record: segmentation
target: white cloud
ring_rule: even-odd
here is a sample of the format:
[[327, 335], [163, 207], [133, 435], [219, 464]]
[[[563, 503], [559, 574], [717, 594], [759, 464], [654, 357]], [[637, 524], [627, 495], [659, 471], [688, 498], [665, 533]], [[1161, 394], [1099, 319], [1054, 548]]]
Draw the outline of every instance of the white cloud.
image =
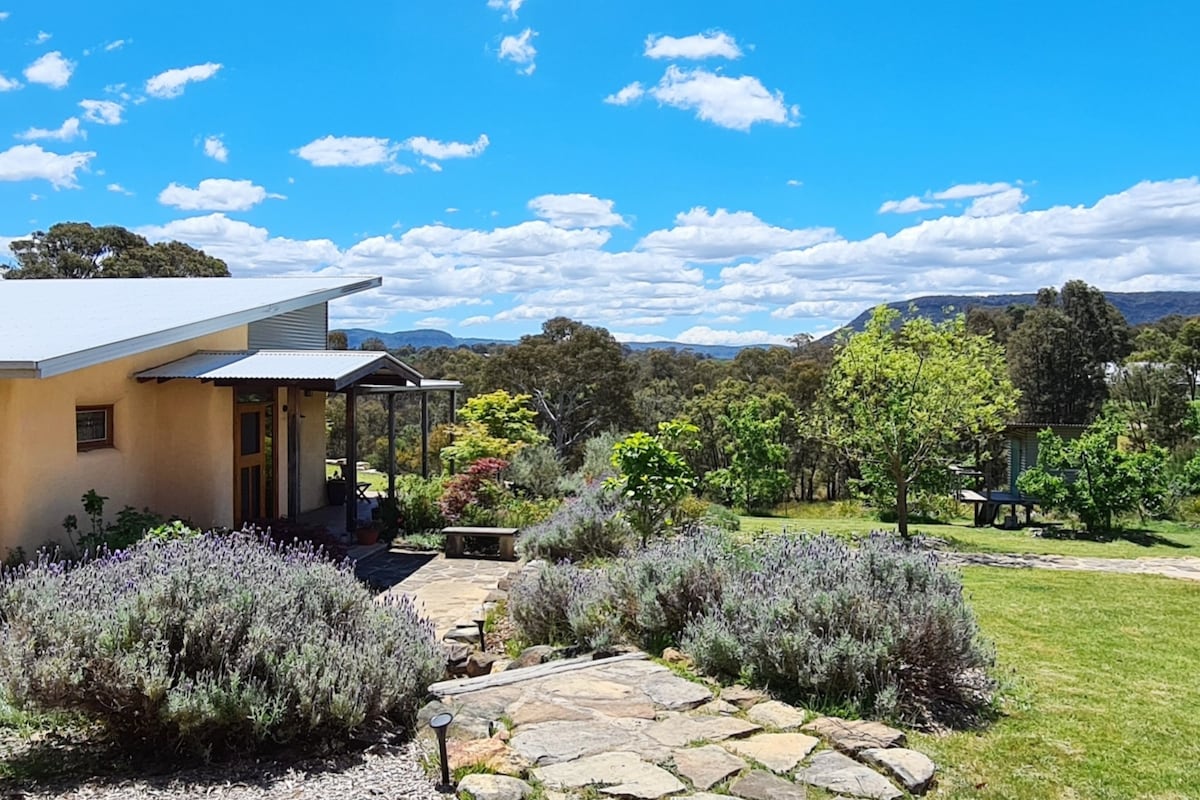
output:
[[787, 337], [761, 330], [740, 331], [730, 330], [718, 330], [705, 326], [693, 326], [674, 336], [666, 336], [658, 334], [614, 334], [621, 341], [659, 341], [666, 340], [695, 345], [715, 345], [742, 346], [772, 344], [787, 345]]
[[105, 45], [103, 49], [107, 52], [118, 50], [128, 43], [126, 39], [119, 39], [110, 42]]
[[205, 137], [203, 144], [203, 150], [205, 155], [221, 163], [226, 163], [228, 159], [228, 150], [221, 136], [217, 135]]
[[175, 68], [167, 70], [148, 79], [145, 85], [145, 91], [149, 96], [161, 99], [169, 99], [181, 96], [189, 83], [205, 81], [216, 75], [223, 65], [219, 63], [208, 62], [183, 68]]
[[690, 261], [713, 262], [760, 256], [791, 249], [806, 247], [834, 239], [837, 233], [831, 228], [786, 229], [769, 225], [750, 212], [744, 211], [730, 212], [722, 208], [711, 213], [703, 206], [676, 215], [674, 228], [654, 231], [645, 236], [637, 245], [637, 249], [655, 253], [673, 255]]
[[27, 141], [38, 140], [46, 140], [69, 141], [79, 137], [86, 138], [86, 132], [81, 128], [79, 118], [71, 117], [66, 120], [56, 129], [47, 129], [32, 127], [21, 133], [16, 134], [16, 138]]
[[66, 87], [75, 68], [75, 63], [63, 57], [60, 51], [52, 51], [43, 55], [29, 65], [24, 71], [25, 78], [31, 83], [45, 85], [54, 89], [61, 89]]
[[422, 136], [411, 137], [401, 143], [400, 147], [431, 159], [443, 160], [457, 158], [472, 158], [481, 155], [491, 142], [486, 134], [481, 134], [473, 143], [443, 142]]
[[452, 322], [450, 318], [438, 316], [430, 316], [418, 320], [414, 323], [417, 328], [424, 328], [443, 329], [451, 326]]
[[138, 228], [136, 232], [154, 241], [177, 240], [191, 244], [227, 262], [234, 274], [264, 274], [268, 275], [310, 273], [338, 260], [342, 252], [329, 239], [297, 240], [281, 237], [271, 237], [267, 230], [239, 220], [233, 220], [220, 212], [207, 215], [176, 220], [163, 225]]
[[0, 181], [19, 181], [41, 179], [50, 182], [56, 189], [67, 188], [78, 188], [76, 173], [80, 170], [86, 170], [90, 160], [96, 156], [96, 152], [77, 152], [66, 154], [58, 154], [46, 151], [39, 145], [18, 145], [0, 152]]
[[131, 196], [134, 194], [118, 183], [111, 183], [106, 186], [107, 191], [127, 196]]
[[185, 210], [238, 211], [246, 210], [262, 202], [270, 196], [278, 198], [278, 195], [269, 195], [265, 189], [247, 180], [215, 179], [206, 179], [201, 181], [195, 189], [171, 182], [159, 195], [158, 199], [161, 204]]
[[1012, 188], [995, 193], [976, 197], [964, 212], [964, 215], [974, 217], [985, 217], [1013, 213], [1019, 211], [1022, 205], [1028, 200], [1028, 196], [1019, 188]]
[[463, 319], [458, 325], [458, 327], [463, 328], [477, 326], [491, 322], [491, 317], [484, 315], [475, 315]]
[[698, 68], [687, 70], [670, 64], [663, 78], [647, 92], [661, 103], [685, 110], [693, 110], [698, 118], [731, 129], [748, 131], [753, 124], [767, 122], [775, 124], [796, 125], [799, 119], [799, 107], [786, 105], [782, 91], [770, 91], [753, 75], [733, 78]]
[[35, 39], [35, 44], [42, 44], [48, 41], [52, 38], [52, 34], [44, 31], [39, 31]]
[[785, 184], [790, 187], [799, 187], [803, 186], [803, 181], [796, 179], [788, 179]]
[[328, 135], [300, 147], [295, 153], [303, 159], [318, 167], [353, 166], [366, 166], [391, 163], [394, 159], [400, 145], [392, 144], [388, 138], [368, 137], [337, 137]]
[[901, 200], [889, 200], [884, 202], [879, 208], [877, 213], [882, 214], [888, 213], [905, 214], [913, 213], [931, 209], [944, 207], [941, 203], [928, 202], [917, 196], [911, 196]]
[[526, 28], [521, 34], [505, 36], [501, 42], [499, 50], [499, 59], [504, 60], [509, 60], [523, 68], [518, 69], [518, 73], [529, 76], [536, 70], [535, 60], [537, 51], [531, 40], [539, 34], [530, 28]]
[[449, 214], [453, 214], [458, 213], [460, 209], [456, 207], [448, 207], [444, 209], [445, 213]]
[[0, 11], [0, 21], [4, 21], [8, 19], [11, 13], [7, 11]]
[[102, 125], [116, 125], [121, 124], [124, 107], [119, 103], [113, 101], [86, 99], [79, 102], [79, 106], [84, 110], [84, 116], [87, 121]]
[[487, 6], [492, 9], [504, 11], [504, 19], [516, 19], [519, 10], [525, 0], [487, 0]]
[[600, 198], [585, 193], [571, 193], [569, 194], [546, 194], [531, 199], [528, 203], [528, 208], [538, 217], [559, 228], [600, 228], [625, 225], [626, 221], [622, 216], [614, 212], [614, 201]]
[[628, 105], [642, 98], [645, 94], [645, 90], [640, 82], [634, 81], [621, 89], [617, 92], [609, 95], [604, 98], [604, 102], [608, 104], [623, 106]]
[[5, 92], [19, 89], [23, 86], [18, 80], [6, 78], [1, 72], [0, 74], [0, 92]]
[[942, 191], [929, 195], [935, 200], [961, 200], [990, 195], [1006, 191], [1012, 188], [1010, 184], [1005, 182], [995, 183], [975, 183], [954, 185]]
[[698, 60], [714, 58], [736, 59], [742, 57], [742, 52], [735, 39], [726, 33], [719, 31], [712, 31], [679, 38], [663, 35], [659, 36], [651, 35], [646, 38], [644, 56], [654, 59], [675, 59]]

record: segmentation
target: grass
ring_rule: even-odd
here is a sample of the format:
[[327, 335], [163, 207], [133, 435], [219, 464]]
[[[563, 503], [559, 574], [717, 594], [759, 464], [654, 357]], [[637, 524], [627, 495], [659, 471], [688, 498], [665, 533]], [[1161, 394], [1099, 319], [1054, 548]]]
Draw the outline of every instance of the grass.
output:
[[1004, 701], [1005, 716], [983, 734], [913, 735], [911, 746], [929, 754], [942, 769], [934, 798], [1075, 799], [1156, 798], [1166, 800], [1200, 797], [1200, 715], [1200, 684], [1195, 677], [1200, 655], [1200, 583], [1143, 576], [967, 568], [963, 577], [984, 631], [997, 646], [999, 668], [1013, 676], [1014, 684]]
[[[1120, 558], [1200, 556], [1200, 529], [1183, 523], [1167, 522], [1149, 522], [1136, 529], [1127, 529], [1109, 538], [1084, 538], [1087, 534], [1073, 534], [1069, 531], [1058, 531], [1052, 536], [1033, 537], [1028, 529], [1004, 530], [997, 528], [975, 528], [965, 519], [949, 524], [911, 523], [910, 530], [945, 539], [953, 550], [975, 552], [1021, 553]], [[800, 513], [806, 516], [740, 517], [742, 534], [778, 533], [784, 531], [823, 531], [840, 535], [864, 534], [873, 530], [896, 531], [896, 525], [882, 522], [863, 515], [842, 517], [813, 515], [809, 509], [801, 507]]]
[[[357, 477], [358, 483], [366, 482], [370, 484], [370, 490], [376, 491], [382, 493], [387, 493], [387, 474], [378, 472], [358, 470]], [[341, 468], [327, 463], [326, 468], [326, 473], [327, 479], [341, 474]]]

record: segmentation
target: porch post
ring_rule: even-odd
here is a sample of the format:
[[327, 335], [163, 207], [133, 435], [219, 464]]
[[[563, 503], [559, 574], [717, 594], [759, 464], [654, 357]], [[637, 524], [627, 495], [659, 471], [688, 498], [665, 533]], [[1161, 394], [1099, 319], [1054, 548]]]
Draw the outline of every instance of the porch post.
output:
[[301, 471], [300, 467], [301, 455], [300, 408], [302, 391], [297, 387], [293, 386], [287, 388], [287, 485], [288, 493], [287, 516], [291, 519], [296, 519], [301, 511]]
[[428, 479], [429, 475], [428, 453], [429, 437], [429, 417], [428, 392], [423, 390], [420, 394], [421, 400], [421, 407], [420, 411], [421, 421], [421, 442], [422, 476], [424, 479]]
[[[456, 425], [456, 405], [457, 391], [452, 388], [449, 392], [449, 410], [448, 421], [451, 426]], [[456, 470], [453, 458], [448, 465], [448, 470], [449, 474], [455, 474]], [[454, 440], [453, 426], [450, 435], [450, 440], [452, 444]], [[443, 465], [443, 469], [446, 469], [447, 465]]]
[[346, 531], [352, 538], [357, 528], [357, 457], [358, 453], [356, 423], [356, 408], [357, 390], [353, 385], [346, 389], [346, 417], [345, 421], [346, 439], [346, 463], [342, 473], [346, 485], [345, 516], [346, 522]]
[[396, 392], [389, 392], [387, 396], [388, 424], [388, 499], [394, 501], [395, 497], [396, 459], [396, 410], [395, 406], [396, 398]]

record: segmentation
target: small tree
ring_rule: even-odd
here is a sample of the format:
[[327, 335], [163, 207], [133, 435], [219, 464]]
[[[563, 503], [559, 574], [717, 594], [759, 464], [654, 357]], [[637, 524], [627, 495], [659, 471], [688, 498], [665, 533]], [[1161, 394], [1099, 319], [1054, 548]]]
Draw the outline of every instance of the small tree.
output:
[[547, 438], [539, 431], [533, 421], [537, 414], [529, 405], [530, 395], [512, 395], [502, 389], [470, 398], [458, 413], [459, 421], [452, 429], [453, 443], [441, 450], [441, 460], [445, 463], [452, 461], [459, 464], [468, 464], [483, 458], [497, 458], [510, 460], [524, 444], [538, 444], [546, 442]]
[[1062, 509], [1075, 514], [1088, 530], [1096, 534], [1112, 531], [1116, 515], [1132, 511], [1151, 512], [1162, 504], [1167, 491], [1165, 480], [1167, 452], [1154, 444], [1139, 453], [1121, 448], [1120, 438], [1127, 424], [1120, 414], [1109, 409], [1077, 439], [1066, 442], [1047, 429], [1038, 434], [1039, 449], [1037, 465], [1019, 476], [1018, 487], [1021, 492], [1037, 498], [1044, 507]]
[[718, 491], [729, 502], [740, 505], [750, 513], [769, 508], [786, 497], [792, 481], [786, 469], [788, 449], [781, 441], [781, 431], [787, 415], [784, 411], [772, 415], [762, 398], [752, 397], [744, 401], [732, 403], [725, 414], [720, 417], [720, 423], [729, 439], [726, 448], [730, 466], [710, 472], [706, 477], [706, 483]]
[[695, 426], [677, 421], [660, 423], [658, 437], [642, 431], [632, 434], [613, 445], [612, 463], [620, 472], [619, 477], [611, 479], [613, 485], [619, 487], [629, 503], [630, 522], [640, 535], [643, 548], [651, 535], [670, 522], [670, 516], [680, 502], [693, 488], [695, 481], [693, 473], [681, 455], [668, 446], [695, 437], [697, 430]]
[[957, 447], [966, 442], [985, 443], [1001, 431], [1007, 419], [1015, 413], [1017, 393], [1007, 377], [1002, 350], [988, 337], [968, 333], [962, 315], [938, 325], [922, 318], [911, 319], [896, 329], [899, 313], [881, 305], [863, 330], [840, 345], [824, 388], [819, 423], [829, 439], [895, 498], [898, 530], [908, 536], [908, 507], [910, 488], [927, 480], [930, 472], [946, 471]]

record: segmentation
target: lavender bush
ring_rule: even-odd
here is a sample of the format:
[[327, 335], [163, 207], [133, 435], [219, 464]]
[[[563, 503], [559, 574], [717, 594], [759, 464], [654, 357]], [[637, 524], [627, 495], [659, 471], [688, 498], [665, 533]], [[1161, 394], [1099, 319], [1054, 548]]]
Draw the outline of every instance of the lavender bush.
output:
[[719, 603], [705, 617], [694, 619], [683, 632], [683, 645], [702, 669], [717, 676], [745, 679], [788, 697], [822, 705], [847, 705], [866, 713], [922, 724], [970, 715], [986, 702], [990, 683], [985, 676], [994, 659], [965, 600], [959, 576], [939, 567], [934, 554], [885, 534], [875, 534], [855, 547], [833, 536], [777, 537], [760, 543], [748, 562], [734, 570]]
[[581, 561], [614, 557], [635, 540], [634, 534], [621, 513], [620, 500], [616, 493], [604, 488], [602, 484], [591, 484], [579, 496], [566, 501], [545, 521], [524, 530], [518, 540], [518, 550], [523, 557], [534, 559]]
[[333, 564], [309, 547], [282, 545], [243, 534], [145, 542], [73, 567], [42, 558], [7, 573], [0, 580], [0, 677], [12, 703], [21, 707], [82, 712], [131, 745], [162, 747], [166, 742], [181, 750], [246, 752], [275, 746], [343, 738], [377, 723], [410, 724], [427, 685], [442, 673], [442, 658], [431, 627], [406, 599], [377, 604], [345, 564]]

